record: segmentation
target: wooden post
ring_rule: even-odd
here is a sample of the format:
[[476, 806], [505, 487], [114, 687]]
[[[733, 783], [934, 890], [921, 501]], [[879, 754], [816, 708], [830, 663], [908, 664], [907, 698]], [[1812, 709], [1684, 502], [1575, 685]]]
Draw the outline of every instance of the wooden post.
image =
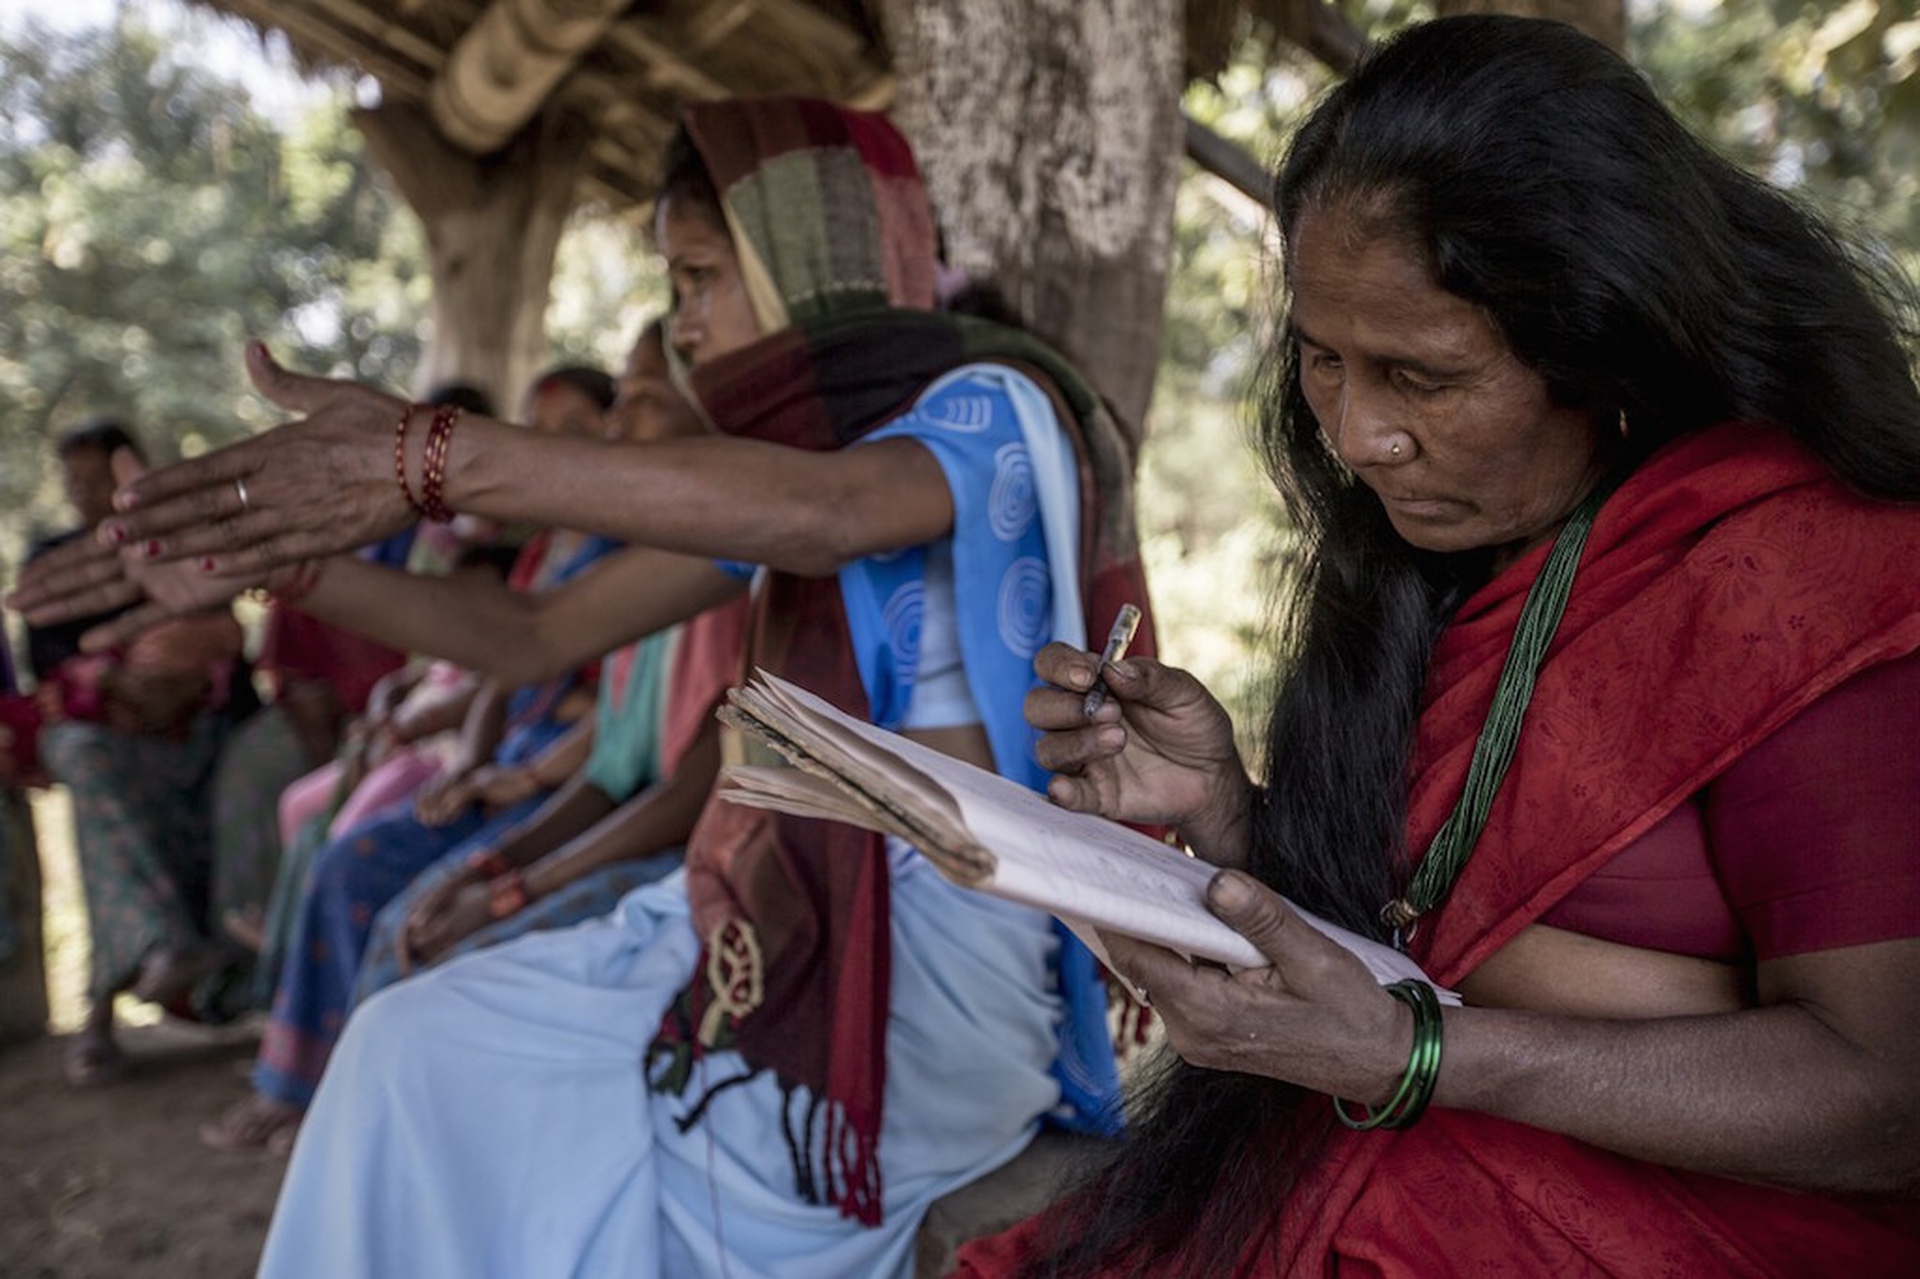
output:
[[553, 111], [540, 115], [497, 152], [477, 157], [447, 142], [420, 106], [391, 102], [353, 114], [371, 152], [424, 225], [433, 280], [430, 316], [434, 331], [414, 389], [455, 378], [479, 383], [494, 394], [499, 411], [509, 418], [547, 351], [544, 322], [555, 255], [587, 159], [592, 130], [575, 115]]

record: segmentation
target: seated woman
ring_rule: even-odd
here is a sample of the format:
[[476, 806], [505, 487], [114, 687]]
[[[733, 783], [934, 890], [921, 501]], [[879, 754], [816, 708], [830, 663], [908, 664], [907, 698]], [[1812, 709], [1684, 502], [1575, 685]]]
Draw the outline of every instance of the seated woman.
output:
[[[607, 914], [629, 890], [659, 878], [679, 864], [685, 840], [712, 787], [719, 763], [719, 725], [713, 714], [724, 690], [737, 677], [746, 617], [741, 598], [619, 650], [603, 662], [591, 754], [585, 764], [529, 817], [481, 847], [457, 851], [421, 874], [378, 914], [361, 964], [356, 1003], [415, 969], [534, 931], [562, 927]], [[609, 419], [608, 438], [646, 441], [701, 434], [705, 429], [682, 397], [671, 391], [662, 323], [649, 324], [636, 344]]]
[[[225, 878], [214, 862], [210, 819], [212, 782], [222, 746], [237, 719], [235, 694], [257, 707], [244, 683], [242, 630], [229, 611], [215, 610], [166, 622], [107, 657], [71, 659], [59, 679], [42, 685], [39, 704], [46, 719], [37, 745], [48, 774], [67, 788], [73, 806], [74, 840], [87, 906], [89, 945], [88, 1016], [65, 1057], [66, 1077], [77, 1086], [110, 1082], [124, 1075], [127, 1063], [114, 1038], [114, 1000], [122, 991], [195, 1019], [225, 1020], [246, 1008], [242, 954], [223, 944], [210, 924], [216, 913], [215, 886]], [[88, 704], [61, 691], [85, 686]], [[91, 667], [82, 681], [74, 669]]]
[[[841, 828], [710, 803], [689, 843], [685, 872], [631, 894], [607, 920], [487, 949], [385, 990], [355, 1012], [297, 1144], [263, 1263], [264, 1272], [879, 1274], [905, 1270], [927, 1204], [1018, 1154], [1050, 1114], [1110, 1129], [1117, 1089], [1102, 985], [1088, 958], [1038, 913], [953, 888], [910, 849]], [[499, 610], [504, 632], [533, 639], [493, 659], [506, 664], [654, 629], [741, 590], [736, 564], [760, 565], [749, 658], [864, 716], [1037, 787], [1043, 780], [1020, 712], [1039, 645], [1106, 629], [1121, 601], [1143, 602], [1121, 433], [1081, 380], [1044, 346], [1008, 329], [933, 312], [933, 222], [909, 147], [884, 119], [819, 103], [772, 99], [692, 107], [657, 204], [655, 232], [678, 299], [671, 330], [697, 403], [719, 437], [534, 455], [504, 426], [467, 421], [454, 434], [443, 481], [449, 504], [504, 520], [567, 517], [642, 545], [536, 609]], [[263, 391], [311, 416], [274, 434], [274, 446], [197, 462], [142, 492], [126, 525], [214, 571], [127, 565], [157, 598], [134, 621], [219, 587], [206, 579], [388, 533], [409, 511], [388, 470], [377, 483], [309, 487], [298, 473], [323, 454], [354, 474], [362, 451], [391, 452], [397, 403], [368, 389], [281, 372], [256, 348], [251, 358]], [[165, 498], [222, 502], [242, 471], [259, 508], [230, 545]], [[27, 586], [24, 603], [65, 591], [76, 608], [127, 593], [76, 554], [63, 585]], [[349, 608], [356, 568], [333, 565], [310, 598]], [[450, 589], [419, 612], [460, 609]]]
[[[419, 874], [448, 855], [463, 855], [528, 817], [550, 791], [582, 765], [593, 740], [592, 694], [582, 689], [581, 673], [567, 672], [545, 682], [513, 689], [496, 681], [483, 685], [469, 709], [458, 756], [445, 774], [419, 791], [413, 804], [389, 808], [317, 850], [308, 869], [272, 999], [268, 1024], [253, 1074], [255, 1093], [202, 1129], [203, 1140], [219, 1149], [263, 1146], [299, 1121], [347, 1013], [373, 916]], [[612, 400], [612, 380], [590, 370], [565, 370], [566, 379], [543, 378], [528, 398], [538, 433], [553, 437], [599, 435], [599, 415]], [[606, 539], [560, 532], [540, 535], [524, 549], [511, 583], [525, 592], [551, 589], [587, 570], [614, 547]]]
[[[1618, 55], [1558, 24], [1478, 17], [1415, 26], [1373, 53], [1302, 125], [1276, 183], [1291, 306], [1264, 418], [1268, 456], [1306, 536], [1262, 787], [1249, 786], [1222, 710], [1189, 675], [1139, 659], [1106, 671], [1113, 698], [1089, 723], [1079, 709], [1095, 663], [1060, 647], [1040, 657], [1052, 689], [1029, 702], [1059, 803], [1116, 817], [1172, 817], [1196, 853], [1218, 864], [1209, 904], [1272, 961], [1237, 974], [1113, 937], [1112, 961], [1150, 994], [1176, 1055], [1115, 1165], [1021, 1232], [963, 1252], [964, 1275], [1908, 1275], [1920, 1272], [1920, 822], [1920, 400], [1911, 350], [1828, 229], [1691, 138]], [[1280, 890], [1311, 910], [1406, 949], [1466, 1003], [1442, 1009], [1423, 982], [1382, 987], [1288, 910]]]
[[224, 935], [257, 955], [262, 948], [259, 936], [278, 871], [286, 859], [278, 815], [281, 792], [337, 752], [342, 723], [362, 708], [372, 687], [402, 664], [403, 655], [383, 645], [326, 624], [298, 610], [270, 602], [253, 668], [256, 683], [267, 696], [267, 704], [235, 729], [223, 746], [211, 785], [213, 858], [217, 872], [212, 907]]

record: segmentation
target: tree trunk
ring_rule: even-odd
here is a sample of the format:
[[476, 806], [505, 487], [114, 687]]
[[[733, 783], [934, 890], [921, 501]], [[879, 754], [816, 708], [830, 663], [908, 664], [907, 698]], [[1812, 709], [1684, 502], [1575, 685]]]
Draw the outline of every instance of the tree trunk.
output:
[[899, 86], [894, 113], [920, 158], [950, 265], [995, 288], [1031, 328], [1064, 351], [1108, 400], [1135, 442], [1139, 439], [1159, 356], [1175, 197], [1183, 154], [1181, 11], [1179, 0], [889, 0], [882, 6]]
[[1626, 32], [1625, 0], [1437, 0], [1436, 9], [1440, 16], [1474, 13], [1501, 13], [1552, 19], [1564, 22], [1607, 44], [1617, 51], [1624, 51]]
[[391, 102], [354, 115], [372, 153], [424, 225], [433, 283], [430, 316], [434, 332], [416, 379], [415, 393], [456, 378], [487, 388], [501, 413], [509, 417], [548, 351], [544, 324], [555, 255], [587, 157], [591, 131], [575, 117], [549, 112], [538, 117], [498, 152], [478, 158], [448, 143], [418, 106]]

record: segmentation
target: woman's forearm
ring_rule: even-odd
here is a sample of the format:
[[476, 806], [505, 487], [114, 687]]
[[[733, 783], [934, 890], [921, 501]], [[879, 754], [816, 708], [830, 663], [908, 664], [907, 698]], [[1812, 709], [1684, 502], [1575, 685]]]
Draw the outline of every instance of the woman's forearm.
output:
[[1473, 1109], [1555, 1131], [1631, 1157], [1741, 1179], [1819, 1191], [1920, 1194], [1920, 1051], [1915, 1051], [1916, 997], [1903, 992], [1869, 1015], [1885, 1019], [1883, 1033], [1855, 1034], [1845, 1010], [1837, 1018], [1810, 1001], [1789, 1001], [1734, 1013], [1641, 1020], [1603, 1020], [1467, 1007], [1446, 1010], [1445, 1045], [1435, 1104]]
[[455, 759], [449, 770], [450, 776], [461, 776], [490, 761], [504, 734], [507, 706], [512, 691], [498, 681], [489, 680], [482, 683], [468, 708], [461, 730]]
[[858, 448], [816, 453], [749, 440], [712, 436], [631, 446], [537, 436], [482, 419], [461, 425], [454, 437], [445, 488], [452, 507], [498, 519], [571, 527], [694, 556], [754, 563], [801, 574], [824, 575], [861, 556], [931, 541], [952, 529], [951, 497], [939, 464], [923, 446], [908, 440], [889, 440]]
[[573, 777], [583, 768], [592, 750], [596, 727], [596, 717], [588, 715], [573, 724], [530, 761], [527, 767], [533, 780], [542, 788], [557, 787]]
[[718, 725], [710, 725], [683, 759], [671, 777], [633, 797], [585, 832], [525, 869], [523, 877], [529, 893], [536, 898], [549, 895], [598, 868], [623, 861], [639, 860], [685, 843], [710, 793], [720, 760]]
[[526, 819], [503, 834], [494, 847], [512, 865], [524, 867], [547, 855], [589, 829], [615, 809], [612, 800], [577, 771]]
[[330, 558], [312, 591], [300, 600], [302, 608], [327, 622], [402, 650], [427, 653], [475, 670], [485, 670], [501, 648], [521, 649], [535, 640], [532, 597], [499, 583], [469, 576], [455, 578], [412, 573], [376, 566], [347, 555]]
[[440, 578], [384, 569], [342, 556], [333, 559], [301, 606], [328, 622], [398, 647], [432, 654], [514, 685], [533, 683], [559, 675], [616, 648], [691, 617], [743, 590], [746, 585], [705, 560], [639, 547], [620, 550], [556, 589], [532, 594], [471, 576]]

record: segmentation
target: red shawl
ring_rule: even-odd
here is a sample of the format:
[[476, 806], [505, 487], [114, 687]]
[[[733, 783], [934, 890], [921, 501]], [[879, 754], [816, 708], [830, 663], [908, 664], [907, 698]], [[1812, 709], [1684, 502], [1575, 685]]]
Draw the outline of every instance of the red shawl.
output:
[[[1861, 669], [1920, 649], [1920, 511], [1853, 497], [1811, 456], [1779, 432], [1724, 425], [1685, 439], [1653, 457], [1602, 507], [1527, 714], [1513, 762], [1480, 840], [1449, 897], [1424, 918], [1413, 949], [1436, 982], [1453, 985], [1601, 865], [1798, 712]], [[1627, 1159], [1552, 1133], [1470, 1112], [1435, 1110], [1406, 1132], [1335, 1133], [1243, 1272], [1426, 1275], [1460, 1273], [1859, 1274], [1920, 1271], [1920, 1205], [1863, 1203], [1750, 1185]], [[1408, 847], [1425, 848], [1455, 802], [1526, 592], [1546, 558], [1543, 546], [1470, 598], [1437, 644], [1412, 762]], [[1016, 1265], [1020, 1241], [1001, 1239], [967, 1258], [980, 1275]]]

